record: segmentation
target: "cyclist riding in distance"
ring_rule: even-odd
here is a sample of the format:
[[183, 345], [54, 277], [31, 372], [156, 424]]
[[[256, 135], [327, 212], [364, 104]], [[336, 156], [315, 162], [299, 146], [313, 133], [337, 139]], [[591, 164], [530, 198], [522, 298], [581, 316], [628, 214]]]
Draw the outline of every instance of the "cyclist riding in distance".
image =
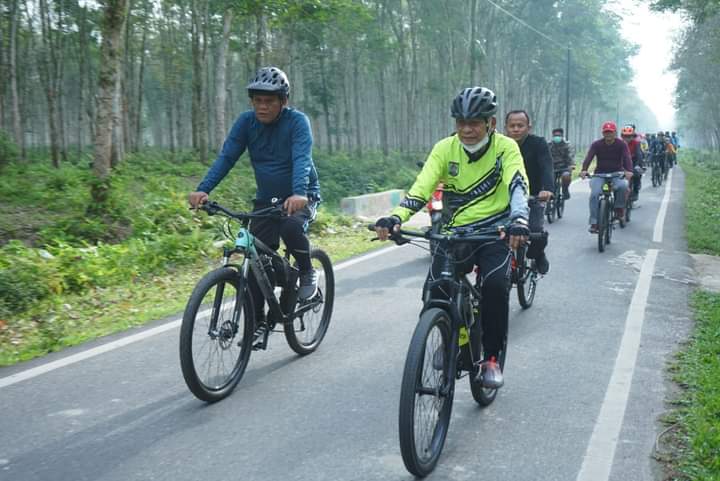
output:
[[[633, 171], [632, 162], [627, 144], [623, 141], [617, 138], [617, 125], [609, 120], [602, 125], [602, 132], [603, 138], [592, 143], [582, 164], [580, 175], [583, 179], [587, 177], [589, 166], [594, 157], [598, 159], [594, 173], [607, 173], [624, 172], [625, 178], [612, 178], [612, 188], [615, 193], [615, 214], [617, 218], [624, 219], [624, 207], [627, 199], [628, 189], [628, 180], [632, 179]], [[591, 183], [591, 193], [589, 203], [590, 217], [589, 215], [590, 233], [598, 233], [598, 204], [604, 182], [603, 178], [592, 178]]]
[[527, 257], [535, 260], [536, 266], [539, 273], [545, 275], [549, 270], [549, 262], [545, 254], [545, 249], [547, 245], [547, 233], [543, 228], [545, 213], [545, 202], [552, 197], [554, 188], [553, 161], [545, 138], [531, 134], [532, 125], [529, 115], [525, 110], [515, 110], [507, 113], [505, 119], [505, 134], [515, 140], [519, 145], [530, 187], [530, 192], [537, 200], [530, 203], [529, 227], [531, 232], [541, 235], [534, 236], [527, 253]]
[[564, 137], [564, 129], [558, 127], [554, 129], [553, 128], [551, 142], [548, 144], [552, 158], [554, 170], [562, 172], [562, 181], [563, 197], [565, 200], [570, 199], [569, 186], [571, 182], [571, 174], [575, 167], [574, 160], [575, 151], [572, 145]]
[[[256, 76], [247, 86], [248, 93], [253, 109], [242, 113], [235, 122], [223, 145], [221, 152], [195, 191], [189, 195], [189, 202], [193, 208], [206, 202], [209, 194], [231, 170], [239, 158], [247, 149], [254, 172], [257, 188], [254, 209], [262, 209], [280, 201], [287, 215], [278, 219], [255, 219], [250, 224], [250, 232], [271, 248], [279, 249], [279, 237], [283, 240], [297, 262], [300, 278], [298, 297], [302, 300], [311, 299], [317, 290], [317, 275], [311, 265], [309, 240], [306, 234], [309, 223], [314, 220], [320, 198], [319, 181], [312, 157], [312, 135], [309, 121], [306, 115], [298, 110], [288, 107], [290, 85], [286, 73], [275, 67], [263, 67], [257, 71]], [[258, 324], [265, 318], [263, 297], [256, 280], [251, 275], [250, 284]]]
[[641, 147], [641, 143], [632, 125], [628, 125], [622, 128], [621, 134], [622, 138], [626, 143], [630, 152], [633, 168], [632, 187], [631, 192], [633, 202], [638, 199], [641, 186], [642, 173], [644, 169], [644, 155]]
[[[501, 369], [497, 361], [507, 331], [509, 302], [511, 248], [516, 249], [522, 246], [529, 236], [527, 199], [528, 183], [519, 147], [515, 141], [495, 131], [497, 104], [496, 96], [491, 90], [478, 86], [463, 89], [452, 102], [451, 113], [456, 123], [456, 133], [436, 143], [417, 178], [402, 202], [389, 216], [378, 219], [375, 225], [378, 238], [387, 240], [391, 232], [397, 232], [402, 224], [425, 205], [439, 182], [444, 182], [444, 201], [448, 210], [444, 219], [444, 230], [458, 234], [470, 234], [476, 230], [494, 226], [508, 225], [509, 244], [503, 240], [480, 245], [459, 245], [456, 249], [464, 249], [467, 254], [458, 256], [472, 261], [479, 269], [478, 281], [483, 297], [481, 317], [485, 358], [478, 376], [486, 388], [500, 388], [504, 383]], [[447, 297], [445, 292], [428, 292], [427, 283], [440, 275], [444, 259], [439, 255], [434, 257], [423, 293], [424, 302], [431, 297]], [[471, 332], [471, 340], [478, 337]]]

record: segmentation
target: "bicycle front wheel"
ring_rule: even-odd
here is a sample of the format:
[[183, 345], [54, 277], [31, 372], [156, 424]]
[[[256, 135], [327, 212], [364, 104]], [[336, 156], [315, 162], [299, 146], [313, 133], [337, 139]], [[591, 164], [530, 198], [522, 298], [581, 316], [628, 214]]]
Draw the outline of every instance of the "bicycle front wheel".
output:
[[605, 248], [606, 231], [610, 228], [608, 220], [609, 218], [609, 214], [608, 210], [609, 208], [607, 200], [605, 198], [601, 198], [599, 203], [598, 216], [598, 249], [600, 253], [604, 252]]
[[316, 295], [307, 301], [298, 301], [293, 321], [285, 324], [283, 329], [287, 341], [292, 350], [301, 355], [306, 355], [315, 351], [322, 341], [328, 329], [332, 314], [334, 299], [334, 274], [330, 258], [323, 250], [313, 249], [310, 254], [312, 264], [318, 275], [318, 289]]
[[556, 202], [555, 202], [557, 214], [557, 218], [560, 219], [563, 217], [564, 211], [564, 207], [565, 199], [562, 197], [562, 193], [558, 198]]
[[536, 287], [536, 277], [530, 267], [530, 263], [526, 256], [527, 248], [521, 248], [516, 252], [517, 274], [517, 293], [519, 303], [524, 310], [531, 307], [534, 298]]
[[546, 217], [548, 221], [548, 223], [552, 224], [554, 222], [556, 214], [556, 207], [555, 209], [556, 202], [554, 198], [547, 201], [546, 208]]
[[184, 313], [180, 333], [180, 359], [183, 376], [188, 387], [197, 398], [207, 402], [216, 402], [228, 396], [233, 390], [244, 374], [252, 348], [254, 316], [251, 296], [247, 295], [244, 281], [233, 268], [226, 267], [209, 272], [198, 283], [190, 297]]
[[399, 406], [399, 436], [402, 458], [408, 471], [416, 476], [423, 477], [429, 474], [436, 465], [444, 445], [450, 421], [454, 391], [455, 374], [450, 372], [451, 334], [450, 320], [446, 311], [436, 308], [432, 308], [422, 313], [410, 343], [404, 369]]

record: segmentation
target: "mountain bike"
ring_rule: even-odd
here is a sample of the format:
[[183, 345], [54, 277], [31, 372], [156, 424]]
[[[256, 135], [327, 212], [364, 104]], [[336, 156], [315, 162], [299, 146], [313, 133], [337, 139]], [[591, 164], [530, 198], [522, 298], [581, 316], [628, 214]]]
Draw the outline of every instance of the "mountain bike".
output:
[[[227, 217], [226, 236], [235, 239], [233, 247], [224, 247], [222, 267], [209, 272], [196, 285], [188, 301], [181, 324], [179, 349], [182, 372], [187, 386], [196, 397], [207, 402], [216, 402], [228, 396], [234, 389], [242, 377], [248, 364], [251, 351], [267, 349], [269, 335], [280, 325], [291, 350], [301, 355], [310, 354], [318, 348], [328, 330], [334, 302], [334, 275], [331, 261], [326, 253], [318, 249], [311, 249], [310, 258], [318, 274], [318, 288], [314, 297], [304, 301], [298, 298], [298, 268], [291, 264], [289, 250], [281, 255], [251, 234], [248, 228], [251, 219], [276, 218], [284, 215], [280, 204], [249, 213], [233, 212], [212, 201], [199, 207], [210, 215], [220, 214]], [[269, 307], [267, 318], [261, 322], [255, 321], [255, 309], [249, 287], [249, 275], [254, 276]], [[229, 220], [239, 221], [241, 225], [235, 237], [229, 230]], [[236, 262], [232, 257], [241, 256]]]
[[549, 223], [554, 223], [555, 218], [560, 219], [562, 218], [564, 211], [564, 204], [565, 200], [563, 195], [562, 184], [562, 176], [565, 170], [555, 170], [554, 191], [553, 196], [546, 202], [546, 217]]
[[617, 172], [608, 174], [598, 173], [590, 175], [589, 177], [598, 177], [603, 179], [602, 192], [599, 198], [598, 219], [598, 249], [600, 253], [604, 252], [606, 245], [610, 244], [614, 227], [614, 221], [618, 220], [624, 228], [624, 219], [620, 219], [615, 216], [614, 201], [614, 193], [612, 187], [612, 179], [617, 178], [624, 178], [624, 172]]
[[[428, 292], [439, 286], [450, 295], [446, 298], [431, 298], [426, 300], [410, 343], [404, 367], [399, 406], [399, 438], [402, 458], [408, 471], [421, 478], [431, 473], [438, 461], [448, 432], [454, 395], [455, 381], [467, 376], [474, 401], [483, 406], [490, 405], [496, 397], [497, 389], [484, 388], [479, 374], [483, 357], [481, 323], [482, 294], [458, 265], [463, 262], [457, 260], [451, 247], [462, 243], [479, 244], [500, 240], [503, 231], [495, 228], [468, 235], [442, 234], [401, 230], [392, 237], [398, 244], [410, 242], [409, 237], [436, 241], [438, 246], [431, 255], [442, 257], [443, 265], [441, 277], [427, 283]], [[506, 356], [507, 332], [498, 359], [499, 365], [503, 370]], [[374, 224], [369, 229], [374, 230]]]

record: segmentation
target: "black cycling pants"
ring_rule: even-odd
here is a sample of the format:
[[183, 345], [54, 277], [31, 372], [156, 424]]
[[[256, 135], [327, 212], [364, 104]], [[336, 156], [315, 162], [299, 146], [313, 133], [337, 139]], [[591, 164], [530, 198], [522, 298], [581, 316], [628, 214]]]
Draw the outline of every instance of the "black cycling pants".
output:
[[547, 203], [535, 200], [528, 201], [529, 209], [529, 231], [533, 234], [533, 238], [528, 247], [527, 257], [531, 259], [536, 259], [543, 254], [548, 242], [548, 233], [544, 229], [544, 221]]
[[[306, 207], [296, 212], [292, 216], [277, 218], [255, 219], [250, 222], [250, 232], [269, 247], [275, 250], [279, 249], [281, 238], [297, 262], [300, 272], [306, 271], [312, 268], [310, 257], [310, 244], [306, 233], [310, 223], [314, 220], [316, 215], [317, 203], [309, 203]], [[256, 317], [264, 311], [264, 298], [255, 278], [251, 273], [249, 281], [250, 291], [254, 302]], [[255, 210], [271, 206], [257, 201], [253, 204]]]
[[[480, 246], [474, 245], [461, 245], [453, 248], [456, 255], [457, 268], [462, 272], [470, 272], [475, 264], [479, 269], [477, 283], [481, 288], [482, 300], [481, 314], [482, 318], [482, 341], [486, 360], [490, 357], [497, 357], [502, 349], [508, 328], [510, 277], [511, 265], [510, 261], [511, 255], [507, 243], [503, 241], [497, 241], [484, 244]], [[438, 255], [433, 257], [433, 261], [423, 291], [423, 300], [427, 303], [427, 288], [428, 282], [439, 277], [444, 261], [442, 256]], [[448, 295], [442, 288], [436, 287], [429, 293], [431, 297], [447, 299]]]

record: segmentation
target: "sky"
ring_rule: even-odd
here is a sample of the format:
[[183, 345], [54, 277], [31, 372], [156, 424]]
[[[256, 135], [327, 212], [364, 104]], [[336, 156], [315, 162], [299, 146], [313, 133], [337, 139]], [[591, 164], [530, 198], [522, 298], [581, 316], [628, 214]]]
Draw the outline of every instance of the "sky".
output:
[[621, 8], [616, 0], [608, 4], [609, 9], [623, 16], [621, 31], [623, 36], [639, 46], [639, 53], [631, 60], [635, 74], [633, 82], [640, 97], [656, 116], [661, 130], [674, 130], [674, 108], [672, 104], [677, 78], [675, 73], [668, 71], [671, 61], [675, 39], [680, 33], [685, 23], [680, 14], [651, 12], [644, 1], [623, 2]]

